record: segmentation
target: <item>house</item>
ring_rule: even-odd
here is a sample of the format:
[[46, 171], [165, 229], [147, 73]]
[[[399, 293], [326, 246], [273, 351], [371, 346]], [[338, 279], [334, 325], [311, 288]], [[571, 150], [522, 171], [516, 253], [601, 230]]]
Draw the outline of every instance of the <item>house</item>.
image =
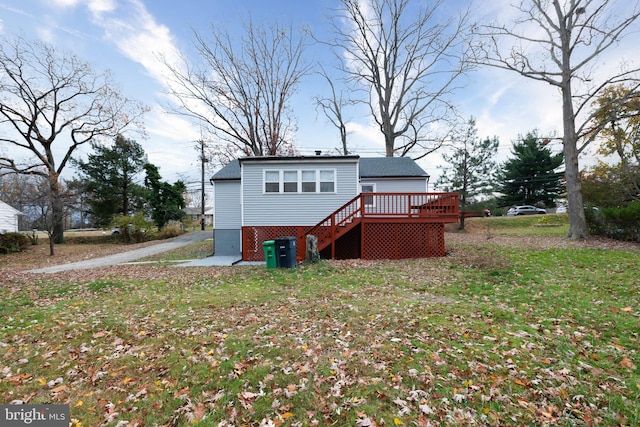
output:
[[[185, 207], [184, 210], [186, 214], [186, 220], [190, 221], [194, 224], [200, 224], [202, 216], [202, 211], [200, 207]], [[208, 226], [213, 224], [213, 220], [214, 212], [213, 208], [206, 206], [204, 214], [205, 224]]]
[[427, 193], [429, 175], [410, 158], [362, 158], [358, 156], [331, 156], [318, 155], [286, 157], [246, 157], [232, 161], [213, 176], [215, 214], [214, 225], [215, 255], [233, 255], [248, 261], [264, 259], [262, 242], [281, 236], [297, 237], [297, 259], [304, 259], [306, 234], [318, 236], [318, 246], [322, 256], [328, 258], [363, 258], [367, 259], [408, 258], [444, 255], [444, 223], [458, 221], [458, 193]]
[[23, 214], [16, 209], [5, 203], [0, 200], [0, 233], [18, 232], [18, 217]]

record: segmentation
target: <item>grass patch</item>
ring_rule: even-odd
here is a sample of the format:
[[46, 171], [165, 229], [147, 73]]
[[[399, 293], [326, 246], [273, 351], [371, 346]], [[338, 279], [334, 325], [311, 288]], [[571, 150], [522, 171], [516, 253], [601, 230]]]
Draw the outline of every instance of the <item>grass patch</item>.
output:
[[205, 258], [213, 255], [213, 240], [202, 240], [204, 241], [195, 242], [168, 252], [158, 254], [143, 258], [136, 261], [145, 261], [170, 262], [182, 260], [199, 259]]
[[[390, 262], [326, 261], [293, 269], [252, 267], [183, 268], [122, 266], [92, 278], [81, 275], [47, 276], [47, 281], [4, 282], [0, 312], [5, 320], [0, 329], [0, 393], [4, 402], [69, 403], [74, 425], [117, 424], [124, 421], [147, 425], [282, 425], [640, 425], [640, 316], [637, 250], [557, 248], [544, 249], [501, 246], [486, 242], [457, 244], [445, 258]], [[199, 244], [183, 253], [197, 253]]]
[[469, 228], [475, 231], [484, 230], [488, 235], [523, 236], [563, 236], [567, 234], [569, 226], [568, 221], [568, 215], [554, 214], [547, 214], [545, 215], [532, 215], [512, 217], [502, 216], [504, 217], [472, 218], [465, 220], [465, 228]]

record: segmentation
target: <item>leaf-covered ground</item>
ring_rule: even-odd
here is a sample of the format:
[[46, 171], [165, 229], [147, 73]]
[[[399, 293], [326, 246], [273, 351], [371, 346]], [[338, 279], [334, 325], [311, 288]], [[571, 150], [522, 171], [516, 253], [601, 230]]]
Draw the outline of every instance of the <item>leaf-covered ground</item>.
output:
[[447, 258], [397, 261], [328, 261], [287, 270], [252, 267], [179, 268], [161, 265], [138, 265], [46, 275], [22, 273], [19, 268], [39, 266], [45, 261], [24, 253], [3, 258], [0, 312], [0, 402], [69, 403], [74, 425], [92, 426], [175, 425], [250, 426], [515, 425], [640, 425], [640, 287], [638, 246], [601, 240], [574, 243], [557, 238], [447, 233]]

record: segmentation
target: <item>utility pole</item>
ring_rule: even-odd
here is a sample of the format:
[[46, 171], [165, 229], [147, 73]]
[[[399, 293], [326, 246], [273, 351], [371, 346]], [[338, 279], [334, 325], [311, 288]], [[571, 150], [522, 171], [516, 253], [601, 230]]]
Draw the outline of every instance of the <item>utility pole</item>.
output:
[[201, 230], [204, 231], [205, 229], [205, 165], [208, 161], [205, 156], [204, 147], [205, 147], [204, 140], [200, 139], [202, 140], [197, 141], [200, 146], [201, 173], [201, 220], [200, 222], [201, 226]]

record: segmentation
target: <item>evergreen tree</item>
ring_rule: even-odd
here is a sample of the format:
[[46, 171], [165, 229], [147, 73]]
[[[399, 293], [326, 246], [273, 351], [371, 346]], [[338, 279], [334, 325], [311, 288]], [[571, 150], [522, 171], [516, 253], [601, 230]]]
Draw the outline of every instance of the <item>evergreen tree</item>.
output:
[[114, 215], [128, 215], [133, 211], [142, 209], [144, 202], [144, 188], [136, 182], [137, 176], [142, 171], [147, 159], [144, 150], [137, 142], [118, 135], [112, 146], [105, 146], [92, 143], [94, 153], [89, 155], [86, 162], [75, 160], [76, 164], [86, 185], [87, 196], [86, 201], [97, 226], [108, 227]]
[[184, 195], [186, 191], [186, 185], [180, 180], [173, 185], [166, 182], [161, 181], [161, 176], [156, 165], [148, 163], [143, 166], [146, 172], [145, 183], [147, 191], [147, 199], [151, 208], [151, 216], [158, 229], [162, 229], [170, 220], [181, 221], [187, 215], [184, 211], [185, 204]]
[[554, 154], [538, 136], [536, 130], [528, 134], [518, 142], [514, 143], [512, 149], [513, 157], [504, 163], [497, 175], [497, 186], [496, 191], [503, 195], [498, 199], [502, 206], [520, 205], [555, 206], [555, 200], [565, 192], [562, 182], [563, 171], [557, 172], [563, 162], [563, 153]]
[[[478, 196], [489, 194], [491, 190], [492, 177], [497, 165], [495, 159], [497, 152], [499, 141], [497, 137], [481, 140], [477, 135], [476, 121], [472, 116], [467, 123], [465, 128], [454, 137], [453, 144], [453, 149], [450, 153], [441, 155], [448, 165], [442, 168], [443, 172], [437, 183], [438, 188], [442, 188], [446, 191], [457, 191], [460, 196], [460, 212], [465, 212], [467, 205], [477, 200]], [[460, 229], [464, 229], [464, 214], [460, 221]]]

